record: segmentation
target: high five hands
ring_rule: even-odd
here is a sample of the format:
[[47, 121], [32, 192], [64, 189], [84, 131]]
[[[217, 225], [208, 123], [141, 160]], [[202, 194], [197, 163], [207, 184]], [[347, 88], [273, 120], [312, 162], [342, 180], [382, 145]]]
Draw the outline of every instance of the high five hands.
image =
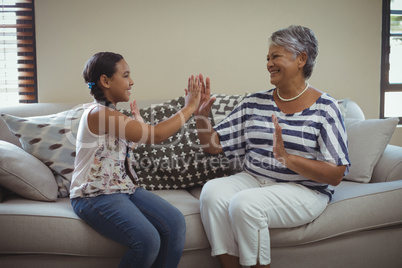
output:
[[200, 98], [202, 89], [202, 85], [200, 81], [200, 77], [196, 76], [193, 75], [189, 77], [188, 82], [188, 88], [185, 88], [185, 106], [187, 106], [191, 107], [196, 111], [198, 107], [200, 102]]
[[215, 96], [211, 98], [210, 94], [211, 94], [210, 82], [210, 78], [208, 77], [206, 78], [204, 83], [204, 78], [202, 74], [199, 74], [199, 78], [201, 85], [201, 98], [200, 103], [197, 110], [194, 112], [195, 116], [199, 116], [206, 117], [208, 116], [211, 110], [212, 105], [216, 99]]

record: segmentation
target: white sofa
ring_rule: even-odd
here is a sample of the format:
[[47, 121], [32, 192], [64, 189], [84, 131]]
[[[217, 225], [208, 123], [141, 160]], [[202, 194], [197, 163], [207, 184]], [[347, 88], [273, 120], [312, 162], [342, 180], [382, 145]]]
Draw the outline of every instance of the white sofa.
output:
[[[374, 140], [364, 141], [365, 137], [359, 135], [359, 130], [378, 141], [377, 133], [384, 129], [380, 120], [365, 120], [362, 112], [354, 101], [341, 103], [346, 116], [352, 164], [351, 172], [358, 181], [365, 179], [358, 177], [366, 172], [370, 176], [366, 182], [357, 182], [353, 178], [345, 179], [335, 190], [333, 198], [325, 211], [312, 223], [296, 228], [270, 230], [272, 251], [272, 267], [315, 267], [319, 268], [326, 267], [402, 267], [402, 148], [385, 144], [386, 148], [380, 148], [373, 152], [370, 147]], [[20, 194], [6, 194], [0, 205], [0, 268], [84, 267], [117, 267], [120, 258], [125, 251], [125, 247], [107, 239], [97, 233], [73, 212], [68, 197], [57, 197], [57, 184], [36, 182], [22, 191], [34, 191], [33, 195], [44, 193], [53, 195], [48, 202], [29, 199], [24, 196], [26, 192], [18, 192], [23, 188], [20, 184], [29, 184], [29, 177], [48, 173], [40, 164], [34, 165], [31, 158], [28, 167], [25, 163], [30, 155], [21, 149], [18, 153], [19, 166], [15, 172], [11, 172], [7, 162], [21, 144], [18, 139], [9, 130], [4, 121], [0, 119], [0, 186], [3, 193], [7, 187]], [[210, 255], [210, 247], [199, 216], [199, 197], [202, 187], [195, 186], [184, 189], [156, 190], [154, 192], [178, 207], [185, 217], [187, 225], [185, 249], [179, 267], [184, 268], [194, 268], [219, 267], [218, 261]], [[7, 114], [22, 117], [39, 116], [56, 113], [70, 109], [76, 105], [68, 104], [42, 104], [27, 104], [6, 108], [0, 108], [0, 114]], [[230, 101], [224, 104], [228, 111], [234, 106]], [[139, 102], [140, 107], [148, 107], [151, 102]], [[215, 121], [223, 114], [214, 113]], [[390, 137], [385, 137], [383, 143], [388, 142]], [[10, 180], [18, 181], [15, 186]], [[362, 154], [354, 153], [361, 150]]]

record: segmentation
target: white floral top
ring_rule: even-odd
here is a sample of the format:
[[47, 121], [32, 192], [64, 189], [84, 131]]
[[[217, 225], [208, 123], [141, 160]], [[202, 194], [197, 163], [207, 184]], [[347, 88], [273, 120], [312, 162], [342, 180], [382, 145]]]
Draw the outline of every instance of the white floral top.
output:
[[[77, 135], [76, 148], [75, 171], [74, 169], [70, 190], [70, 198], [83, 197], [91, 197], [103, 194], [124, 193], [132, 194], [136, 190], [138, 178], [133, 168], [134, 162], [133, 151], [134, 143], [123, 140], [112, 136], [108, 134], [104, 135], [96, 135], [89, 130], [88, 123], [88, 114], [97, 104], [92, 103], [86, 106], [80, 122]], [[126, 172], [125, 164], [126, 157], [129, 171], [133, 176], [134, 183]]]

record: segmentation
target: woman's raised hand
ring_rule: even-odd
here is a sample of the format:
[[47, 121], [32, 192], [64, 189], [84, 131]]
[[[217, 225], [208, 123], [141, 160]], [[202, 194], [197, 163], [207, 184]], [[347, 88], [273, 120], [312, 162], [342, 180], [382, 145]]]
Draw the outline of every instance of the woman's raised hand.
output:
[[210, 80], [208, 76], [206, 79], [204, 84], [204, 79], [202, 74], [199, 74], [199, 77], [201, 85], [202, 85], [201, 90], [201, 98], [198, 109], [196, 110], [195, 115], [197, 116], [201, 116], [206, 117], [209, 115], [213, 103], [216, 99], [215, 97], [211, 98], [210, 94], [211, 94], [210, 84]]
[[185, 89], [185, 106], [192, 108], [193, 111], [196, 111], [199, 105], [201, 96], [201, 90], [202, 86], [200, 82], [200, 78], [197, 76], [194, 77], [193, 75], [189, 77], [188, 82], [188, 88]]
[[273, 134], [273, 153], [275, 158], [284, 165], [286, 166], [286, 159], [288, 155], [288, 154], [285, 149], [282, 134], [282, 127], [279, 125], [277, 117], [273, 113], [271, 117], [275, 128], [275, 130]]

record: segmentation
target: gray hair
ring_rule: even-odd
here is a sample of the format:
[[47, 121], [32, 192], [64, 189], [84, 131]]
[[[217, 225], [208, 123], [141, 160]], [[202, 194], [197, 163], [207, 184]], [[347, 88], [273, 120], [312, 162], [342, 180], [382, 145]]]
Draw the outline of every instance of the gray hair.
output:
[[311, 77], [316, 61], [318, 54], [318, 42], [313, 31], [307, 27], [299, 26], [292, 25], [287, 28], [281, 29], [273, 33], [269, 40], [270, 47], [272, 45], [282, 47], [293, 54], [294, 58], [295, 58], [303, 52], [306, 52], [307, 56], [307, 61], [303, 69], [303, 73], [305, 80]]

